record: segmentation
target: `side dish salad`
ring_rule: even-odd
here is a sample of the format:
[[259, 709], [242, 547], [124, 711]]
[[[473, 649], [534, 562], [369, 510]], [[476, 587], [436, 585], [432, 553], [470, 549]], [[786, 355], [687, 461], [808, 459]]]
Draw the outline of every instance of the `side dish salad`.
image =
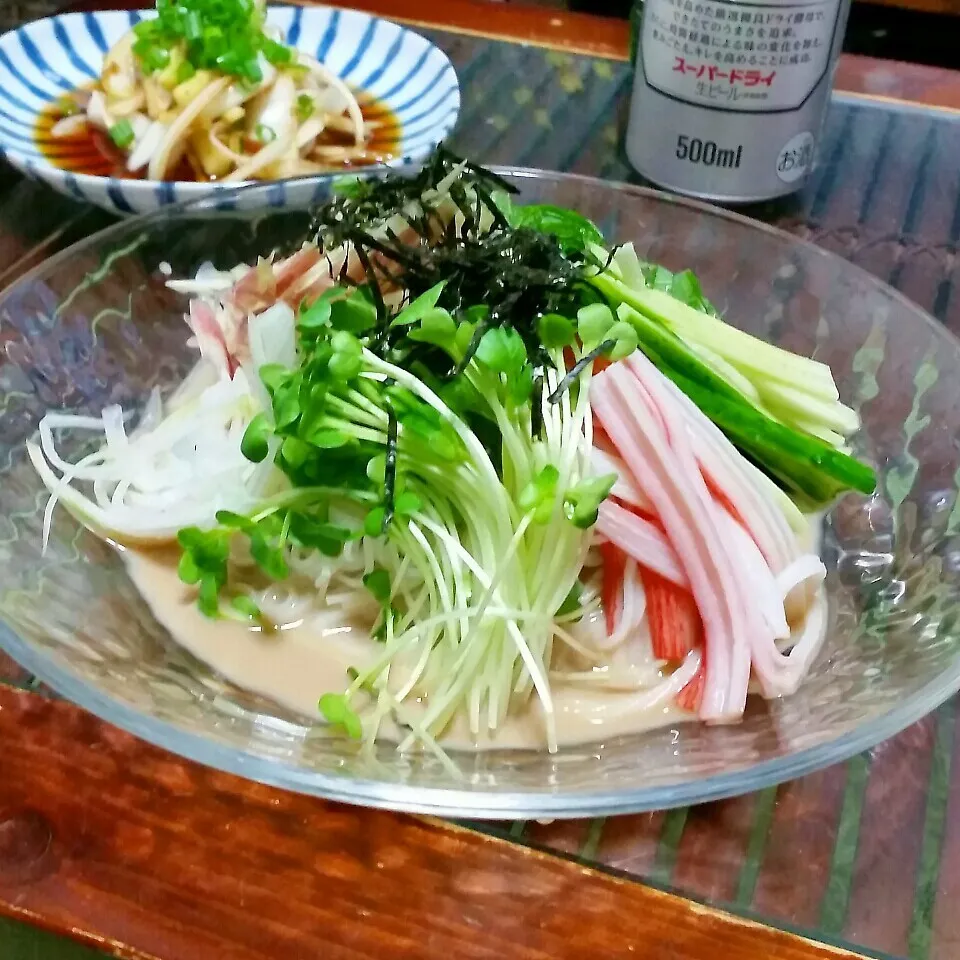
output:
[[301, 176], [385, 158], [368, 155], [373, 128], [364, 116], [356, 93], [324, 64], [304, 52], [284, 44], [266, 23], [264, 0], [194, 0], [190, 4], [157, 0], [155, 17], [142, 19], [109, 50], [94, 88], [74, 91], [59, 101], [60, 120], [50, 130], [54, 138], [70, 138], [85, 130], [95, 131], [105, 152], [119, 153], [127, 176], [144, 176], [150, 180], [193, 179], [233, 182]]

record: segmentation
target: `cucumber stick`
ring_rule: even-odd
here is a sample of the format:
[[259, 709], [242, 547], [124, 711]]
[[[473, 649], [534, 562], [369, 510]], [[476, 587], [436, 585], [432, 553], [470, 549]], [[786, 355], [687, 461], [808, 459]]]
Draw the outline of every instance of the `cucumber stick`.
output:
[[674, 381], [730, 439], [740, 449], [772, 477], [804, 508], [814, 509], [825, 505], [850, 488], [867, 494], [875, 488], [876, 479], [872, 469], [814, 436], [781, 423], [751, 403], [734, 387], [696, 355], [681, 338], [661, 323], [625, 304], [617, 309], [617, 317], [630, 323], [637, 332], [640, 348], [664, 374]]
[[686, 341], [699, 344], [718, 355], [752, 380], [771, 380], [793, 387], [801, 384], [805, 391], [823, 400], [834, 401], [838, 399], [838, 393], [829, 367], [817, 361], [800, 357], [733, 327], [721, 320], [688, 306], [666, 292], [650, 288], [632, 288], [609, 274], [601, 273], [591, 278], [591, 282], [614, 303], [626, 303], [637, 311], [666, 326]]

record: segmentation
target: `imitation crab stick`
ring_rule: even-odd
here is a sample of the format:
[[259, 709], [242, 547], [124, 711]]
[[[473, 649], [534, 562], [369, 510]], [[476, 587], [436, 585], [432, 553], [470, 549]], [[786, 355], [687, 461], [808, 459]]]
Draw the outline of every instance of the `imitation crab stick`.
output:
[[687, 586], [689, 581], [675, 550], [661, 529], [649, 521], [611, 500], [607, 500], [599, 506], [599, 516], [596, 529], [599, 534], [633, 558], [646, 569], [656, 573], [680, 586]]
[[599, 650], [614, 650], [630, 642], [641, 631], [646, 613], [646, 601], [645, 592], [637, 563], [611, 542], [601, 542], [598, 546], [602, 561], [601, 580], [601, 597], [605, 618], [606, 638], [595, 642]]
[[703, 629], [699, 611], [693, 596], [689, 591], [650, 571], [643, 571], [642, 577], [646, 600], [646, 608], [653, 653], [660, 660], [674, 661], [682, 659], [688, 652], [702, 645]]
[[633, 508], [642, 514], [651, 514], [650, 506], [636, 486], [631, 480], [629, 472], [617, 455], [597, 446], [595, 438], [595, 443], [591, 453], [591, 469], [595, 475], [600, 476], [616, 473], [617, 479], [610, 491], [610, 496]]
[[675, 697], [678, 707], [695, 712], [699, 712], [701, 706], [705, 684], [706, 670], [705, 664], [701, 662], [696, 673], [682, 688]]
[[[733, 570], [712, 514], [714, 503], [689, 452], [684, 423], [677, 416], [669, 397], [660, 390], [660, 398], [653, 398], [637, 376], [635, 367], [617, 363], [596, 377], [591, 397], [594, 411], [639, 488], [652, 506], [685, 571], [704, 624], [707, 651], [706, 682], [700, 715], [705, 719], [722, 720], [740, 717], [745, 703], [750, 666], [747, 617], [735, 588]], [[653, 385], [662, 375], [647, 360], [648, 368], [639, 367]], [[660, 424], [671, 430], [669, 439]]]
[[[594, 412], [611, 445], [605, 456], [629, 475], [620, 488], [637, 491], [650, 517], [610, 500], [602, 506], [598, 530], [636, 560], [642, 567], [648, 620], [655, 657], [674, 661], [703, 645], [703, 680], [684, 689], [683, 704], [697, 703], [703, 719], [727, 720], [741, 713], [752, 668], [766, 697], [778, 696], [795, 690], [816, 651], [817, 634], [806, 621], [794, 641], [787, 617], [791, 599], [806, 618], [820, 624], [821, 610], [807, 610], [813, 595], [808, 586], [822, 576], [823, 564], [802, 554], [795, 534], [767, 488], [750, 475], [745, 462], [720, 432], [640, 353], [596, 376], [592, 398]], [[675, 557], [681, 576], [670, 566]]]
[[[664, 377], [663, 388], [672, 396], [683, 413], [701, 471], [714, 492], [729, 505], [753, 538], [776, 574], [799, 555], [797, 536], [778, 500], [772, 498], [773, 484], [744, 458], [723, 433], [671, 382]], [[797, 509], [787, 500], [795, 523], [801, 527], [805, 522]]]
[[598, 544], [602, 562], [601, 597], [608, 637], [614, 635], [623, 613], [623, 599], [624, 579], [627, 561], [627, 555], [612, 542], [605, 541]]

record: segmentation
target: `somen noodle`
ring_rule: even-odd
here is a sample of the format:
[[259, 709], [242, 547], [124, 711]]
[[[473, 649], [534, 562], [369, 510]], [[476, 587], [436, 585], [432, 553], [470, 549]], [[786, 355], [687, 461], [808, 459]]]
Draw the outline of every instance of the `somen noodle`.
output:
[[[59, 502], [91, 530], [131, 550], [145, 595], [155, 597], [163, 571], [141, 552], [156, 545], [177, 553], [172, 570], [195, 618], [175, 636], [258, 690], [274, 693], [368, 744], [382, 736], [443, 755], [448, 743], [494, 746], [532, 742], [515, 735], [518, 720], [536, 721], [536, 744], [549, 747], [609, 730], [637, 729], [642, 714], [735, 723], [752, 690], [767, 698], [790, 695], [806, 677], [824, 636], [823, 565], [810, 538], [808, 517], [850, 491], [871, 492], [875, 473], [846, 449], [859, 417], [841, 402], [829, 368], [747, 335], [721, 319], [694, 277], [643, 261], [630, 244], [610, 249], [595, 226], [575, 211], [545, 205], [519, 206], [502, 179], [441, 149], [420, 174], [342, 182], [301, 246], [246, 264], [210, 264], [169, 286], [189, 298], [184, 311], [199, 363], [171, 398], [151, 397], [136, 430], [118, 406], [96, 417], [50, 412], [27, 450], [50, 495], [43, 535]], [[60, 452], [63, 431], [98, 438], [88, 455], [70, 460]], [[241, 650], [258, 666], [243, 673], [235, 664]], [[172, 625], [183, 618], [155, 605], [156, 614]], [[203, 638], [221, 637], [217, 654]]]

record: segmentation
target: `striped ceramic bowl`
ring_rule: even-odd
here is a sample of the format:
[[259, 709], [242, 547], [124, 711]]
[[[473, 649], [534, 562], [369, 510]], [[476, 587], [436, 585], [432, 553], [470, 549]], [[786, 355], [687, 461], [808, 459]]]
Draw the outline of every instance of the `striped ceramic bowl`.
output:
[[[212, 196], [224, 207], [234, 206], [235, 185], [122, 179], [76, 172], [76, 157], [51, 157], [56, 146], [40, 130], [44, 110], [66, 92], [96, 81], [106, 50], [137, 22], [153, 14], [147, 11], [113, 12], [61, 15], [34, 22], [0, 36], [0, 152], [18, 169], [66, 194], [121, 214], [145, 213], [178, 202]], [[460, 100], [456, 71], [444, 53], [422, 36], [393, 23], [358, 12], [319, 7], [308, 8], [282, 6], [269, 8], [268, 22], [279, 29], [286, 43], [315, 56], [351, 85], [373, 97], [394, 114], [401, 129], [393, 167], [423, 159], [450, 131], [456, 122]], [[285, 206], [299, 189], [297, 180], [277, 181], [273, 190], [265, 192], [273, 206]]]

